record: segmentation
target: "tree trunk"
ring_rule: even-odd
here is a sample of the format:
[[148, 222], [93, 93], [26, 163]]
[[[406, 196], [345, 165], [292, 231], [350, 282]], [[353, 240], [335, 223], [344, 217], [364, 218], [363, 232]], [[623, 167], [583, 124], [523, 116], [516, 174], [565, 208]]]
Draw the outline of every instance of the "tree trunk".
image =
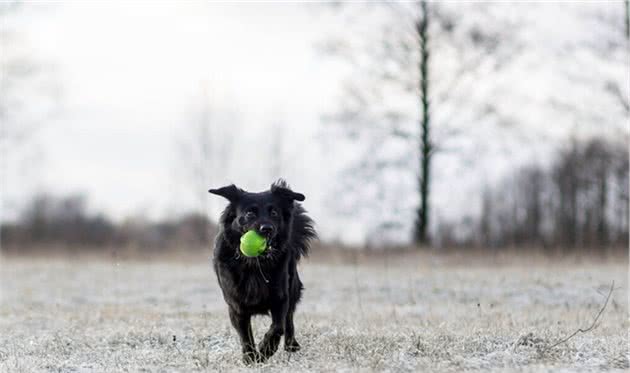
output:
[[599, 182], [598, 190], [599, 194], [598, 202], [599, 212], [597, 227], [597, 245], [604, 246], [608, 244], [608, 226], [606, 217], [608, 193], [608, 187], [607, 183], [608, 173], [606, 169], [602, 167], [598, 176]]
[[421, 104], [420, 137], [420, 162], [419, 182], [420, 204], [417, 214], [417, 219], [415, 223], [415, 229], [414, 240], [416, 244], [422, 245], [428, 243], [428, 236], [427, 232], [429, 219], [429, 192], [431, 151], [430, 128], [428, 88], [428, 65], [429, 61], [428, 38], [428, 15], [427, 2], [422, 0], [421, 5], [422, 12], [416, 26], [416, 30], [419, 42], [420, 51], [419, 82]]
[[625, 28], [626, 34], [626, 38], [630, 40], [630, 2], [629, 0], [625, 0], [625, 22], [626, 30]]

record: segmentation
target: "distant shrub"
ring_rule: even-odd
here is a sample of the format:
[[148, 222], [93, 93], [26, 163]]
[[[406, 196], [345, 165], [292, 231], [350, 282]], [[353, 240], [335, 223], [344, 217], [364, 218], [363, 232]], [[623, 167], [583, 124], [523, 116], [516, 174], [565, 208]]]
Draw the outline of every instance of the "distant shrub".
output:
[[91, 248], [95, 249], [114, 246], [120, 248], [131, 247], [146, 250], [163, 249], [167, 247], [196, 248], [207, 247], [217, 228], [203, 215], [192, 213], [168, 220], [153, 222], [140, 218], [129, 219], [117, 224], [101, 213], [91, 213], [87, 210], [85, 196], [75, 195], [58, 197], [49, 195], [37, 195], [27, 205], [16, 222], [3, 224], [0, 228], [3, 250], [22, 251], [34, 248], [48, 247], [48, 249], [70, 247]]

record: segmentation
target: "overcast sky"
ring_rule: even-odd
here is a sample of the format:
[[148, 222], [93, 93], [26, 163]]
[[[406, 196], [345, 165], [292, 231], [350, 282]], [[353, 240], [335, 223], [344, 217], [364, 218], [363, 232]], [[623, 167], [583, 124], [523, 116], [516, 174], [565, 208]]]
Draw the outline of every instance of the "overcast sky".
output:
[[205, 93], [214, 111], [230, 111], [235, 119], [236, 136], [244, 140], [239, 157], [244, 175], [215, 180], [218, 184], [234, 182], [248, 189], [259, 190], [266, 188], [272, 180], [263, 174], [269, 134], [265, 127], [278, 120], [286, 129], [284, 149], [292, 160], [304, 159], [303, 166], [286, 171], [289, 182], [309, 196], [308, 206], [317, 215], [320, 175], [328, 169], [318, 159], [320, 151], [315, 138], [316, 125], [337, 84], [326, 63], [313, 47], [323, 36], [329, 14], [316, 5], [251, 4], [156, 3], [149, 6], [143, 3], [70, 2], [54, 5], [28, 4], [16, 23], [34, 56], [54, 65], [62, 96], [59, 109], [37, 134], [37, 143], [42, 147], [37, 184], [56, 193], [85, 192], [95, 210], [104, 210], [117, 218], [138, 214], [160, 217], [188, 209], [199, 200], [186, 194], [192, 192], [182, 171], [180, 147]]

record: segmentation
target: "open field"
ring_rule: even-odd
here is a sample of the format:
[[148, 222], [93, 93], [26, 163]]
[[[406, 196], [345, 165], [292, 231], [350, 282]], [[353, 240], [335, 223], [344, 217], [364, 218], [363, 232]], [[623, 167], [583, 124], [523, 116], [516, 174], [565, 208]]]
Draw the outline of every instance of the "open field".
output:
[[[526, 261], [497, 267], [491, 264], [449, 264], [430, 257], [410, 256], [403, 260], [371, 261], [358, 265], [345, 263], [327, 264], [320, 261], [304, 262], [301, 269], [306, 287], [305, 297], [296, 314], [297, 339], [303, 346], [302, 351], [291, 355], [281, 350], [266, 364], [248, 368], [241, 363], [237, 338], [228, 321], [226, 309], [207, 259], [151, 262], [92, 259], [83, 260], [4, 258], [0, 263], [1, 302], [0, 307], [0, 371], [226, 371], [349, 371], [456, 371], [467, 370], [522, 371], [627, 370], [629, 366], [628, 337], [628, 261], [589, 263]], [[613, 279], [616, 289], [596, 329], [549, 350], [544, 348], [579, 328], [588, 326], [599, 309]], [[255, 332], [258, 341], [269, 324], [268, 317], [254, 319]]]

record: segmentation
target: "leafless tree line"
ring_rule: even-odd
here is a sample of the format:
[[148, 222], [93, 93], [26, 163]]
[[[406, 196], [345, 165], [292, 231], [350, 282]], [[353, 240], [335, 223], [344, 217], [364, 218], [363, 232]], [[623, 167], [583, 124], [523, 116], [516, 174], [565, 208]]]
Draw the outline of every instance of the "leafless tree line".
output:
[[23, 210], [19, 219], [15, 222], [2, 224], [2, 252], [25, 252], [36, 250], [80, 249], [84, 250], [91, 249], [96, 250], [113, 247], [119, 250], [127, 250], [131, 249], [151, 251], [177, 248], [196, 249], [205, 249], [209, 247], [209, 240], [216, 235], [216, 226], [209, 221], [204, 214], [190, 213], [176, 218], [152, 222], [144, 218], [130, 218], [118, 223], [101, 213], [90, 213], [87, 207], [86, 198], [80, 195], [57, 197], [49, 195], [39, 195], [34, 197]]
[[[515, 170], [512, 175], [496, 185], [486, 187], [481, 198], [480, 214], [477, 219], [468, 218], [458, 223], [437, 222], [435, 244], [445, 247], [477, 247], [497, 250], [507, 248], [537, 248], [601, 252], [610, 248], [627, 248], [629, 233], [629, 157], [627, 144], [597, 138], [583, 141], [574, 140], [559, 152], [550, 166], [530, 165]], [[143, 218], [130, 218], [118, 223], [103, 214], [89, 212], [86, 197], [79, 195], [57, 197], [49, 195], [37, 195], [27, 204], [17, 221], [2, 225], [2, 248], [4, 252], [25, 251], [44, 248], [98, 248], [116, 247], [122, 250], [132, 248], [149, 251], [176, 248], [208, 248], [217, 228], [203, 213], [190, 213], [176, 218], [153, 222]]]
[[628, 248], [628, 224], [629, 208], [628, 149], [627, 144], [597, 138], [584, 141], [573, 140], [568, 147], [558, 152], [556, 159], [549, 168], [536, 165], [531, 165], [518, 169], [509, 177], [497, 186], [485, 188], [482, 199], [479, 221], [468, 221], [468, 236], [462, 239], [454, 235], [456, 226], [445, 224], [438, 228], [438, 240], [442, 246], [468, 245], [487, 248], [526, 247], [558, 248], [565, 250], [583, 250], [600, 251], [611, 247]]

